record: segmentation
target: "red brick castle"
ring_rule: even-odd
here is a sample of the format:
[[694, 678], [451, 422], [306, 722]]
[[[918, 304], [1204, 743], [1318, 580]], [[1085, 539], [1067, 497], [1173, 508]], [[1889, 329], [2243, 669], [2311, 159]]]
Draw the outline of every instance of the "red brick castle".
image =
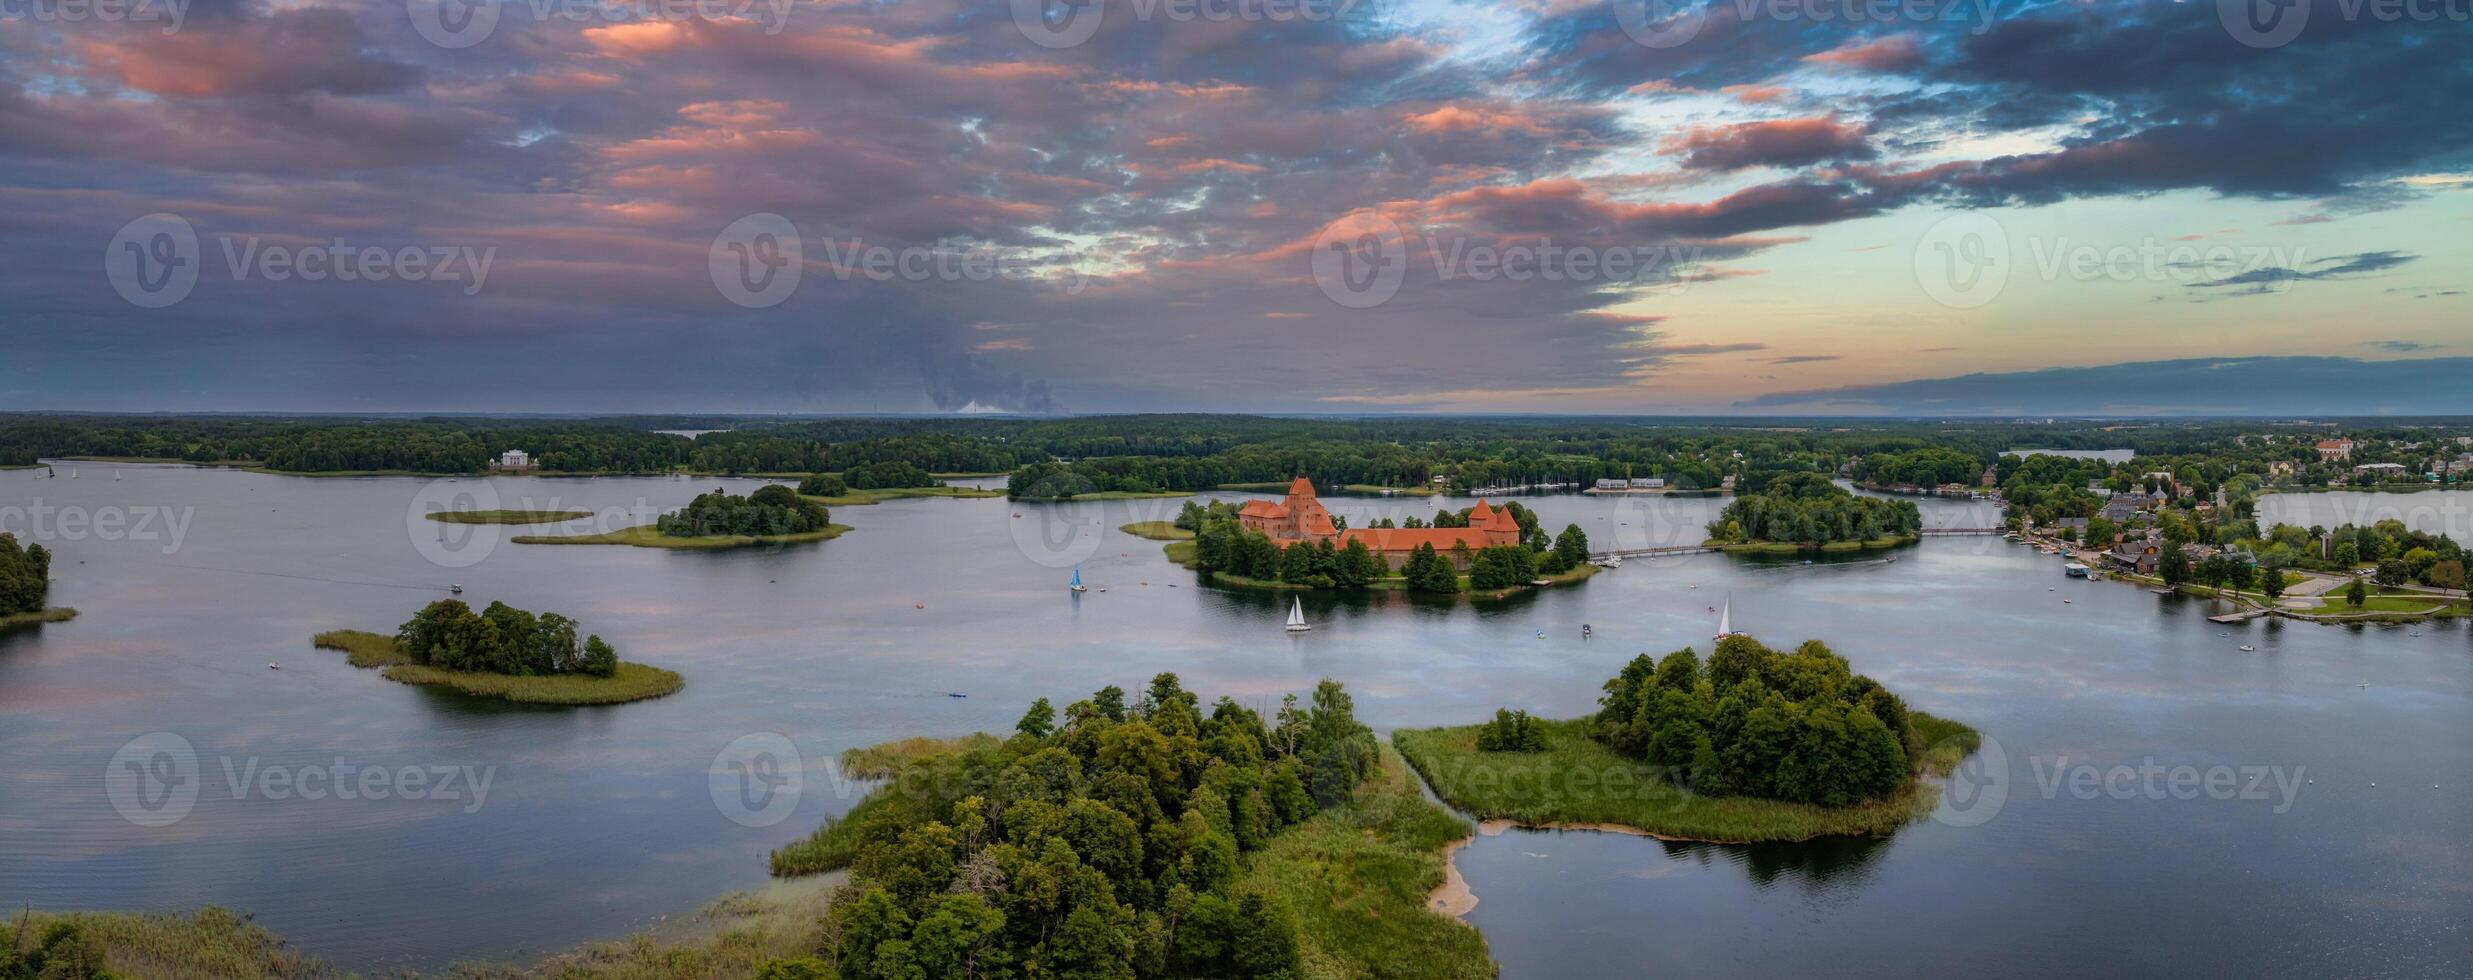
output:
[[1350, 541], [1361, 541], [1395, 570], [1403, 566], [1417, 545], [1429, 545], [1449, 559], [1455, 547], [1465, 545], [1471, 552], [1490, 546], [1519, 544], [1520, 530], [1510, 511], [1491, 507], [1481, 499], [1470, 512], [1468, 528], [1354, 528], [1338, 531], [1325, 507], [1319, 503], [1310, 480], [1298, 476], [1281, 502], [1249, 501], [1238, 512], [1241, 527], [1261, 533], [1282, 547], [1299, 542], [1329, 541], [1336, 547], [1346, 547]]

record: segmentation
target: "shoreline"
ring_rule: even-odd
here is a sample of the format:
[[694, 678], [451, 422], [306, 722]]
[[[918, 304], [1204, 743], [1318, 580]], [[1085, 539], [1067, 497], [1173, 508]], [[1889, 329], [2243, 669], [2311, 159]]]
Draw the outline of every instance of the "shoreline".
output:
[[512, 543], [531, 545], [612, 545], [679, 550], [715, 550], [821, 542], [833, 539], [853, 529], [850, 525], [836, 523], [819, 530], [786, 535], [768, 535], [674, 536], [662, 534], [654, 525], [641, 525], [598, 534], [582, 535], [515, 535], [509, 539]]

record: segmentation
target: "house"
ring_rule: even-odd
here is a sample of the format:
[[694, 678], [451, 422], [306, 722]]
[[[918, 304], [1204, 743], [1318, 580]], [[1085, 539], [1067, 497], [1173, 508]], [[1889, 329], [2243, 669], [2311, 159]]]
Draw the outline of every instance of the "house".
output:
[[1622, 490], [1628, 488], [1630, 482], [1621, 478], [1602, 478], [1595, 481], [1594, 488], [1600, 490]]
[[[1737, 476], [1732, 474], [1728, 474], [1721, 479], [1720, 489], [1725, 492], [1731, 493], [1736, 490], [1737, 482]], [[2468, 457], [2468, 459], [2473, 459], [2473, 457]]]
[[2063, 517], [2057, 519], [2053, 525], [2056, 529], [2069, 532], [2074, 539], [2083, 541], [2090, 522], [2090, 518], [2080, 517]]
[[2090, 480], [2085, 488], [2088, 493], [2100, 499], [2107, 499], [2114, 495], [2114, 491], [2102, 485], [2101, 481], [2095, 480]]
[[1339, 531], [1306, 477], [1297, 477], [1281, 501], [1250, 500], [1237, 511], [1241, 527], [1261, 533], [1281, 548], [1300, 543], [1328, 542], [1341, 549], [1353, 542], [1362, 542], [1394, 569], [1401, 568], [1418, 545], [1430, 545], [1447, 559], [1454, 559], [1453, 551], [1463, 546], [1471, 552], [1490, 546], [1519, 544], [1520, 528], [1508, 509], [1494, 508], [1482, 499], [1470, 510], [1468, 528], [1355, 528]]
[[1634, 478], [1629, 480], [1629, 487], [1636, 489], [1661, 489], [1665, 487], [1665, 480], [1661, 478]]
[[2382, 476], [2391, 476], [2400, 475], [2407, 469], [2403, 464], [2393, 463], [2372, 463], [2353, 466], [2354, 473], [2367, 473]]
[[2116, 524], [2123, 524], [2140, 516], [2155, 499], [2148, 494], [2133, 491], [2114, 495], [2106, 500], [2098, 515]]
[[2314, 444], [2322, 462], [2330, 462], [2349, 459], [2356, 443], [2348, 438], [2321, 440]]
[[533, 465], [528, 453], [518, 449], [510, 449], [503, 452], [495, 465], [497, 469], [530, 469]]
[[2267, 474], [2270, 478], [2283, 477], [2291, 477], [2296, 474], [2297, 465], [2288, 459], [2268, 462]]

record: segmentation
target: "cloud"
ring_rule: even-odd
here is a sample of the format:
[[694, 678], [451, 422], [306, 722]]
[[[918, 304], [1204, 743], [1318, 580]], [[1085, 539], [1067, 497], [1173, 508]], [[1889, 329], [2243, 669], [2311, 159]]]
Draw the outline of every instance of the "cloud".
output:
[[1869, 159], [1875, 155], [1862, 126], [1838, 121], [1835, 117], [1814, 117], [1698, 127], [1666, 140], [1659, 145], [1662, 152], [1682, 156], [1682, 165], [1689, 169], [1726, 171], [1758, 166], [1794, 167], [1827, 161]]
[[2218, 288], [2240, 286], [2249, 288], [2236, 290], [2234, 294], [2247, 295], [2269, 293], [2291, 282], [2351, 278], [2387, 270], [2415, 261], [2418, 256], [2390, 250], [2318, 259], [2301, 269], [2278, 266], [2267, 266], [2216, 279], [2191, 283], [2191, 288]]
[[1922, 45], [1912, 35], [1893, 35], [1869, 41], [1851, 41], [1839, 47], [1805, 56], [1804, 62], [1878, 72], [1897, 72], [1920, 66], [1925, 59]]
[[2473, 357], [2372, 361], [2334, 357], [2231, 357], [2149, 361], [1938, 378], [1772, 393], [1735, 402], [1737, 408], [1761, 410], [1796, 409], [1828, 413], [1917, 415], [2328, 415], [2455, 414], [2464, 411], [2456, 390]]
[[2392, 340], [2363, 341], [2360, 346], [2372, 347], [2384, 351], [2398, 353], [2417, 353], [2443, 349], [2444, 345], [2436, 345], [2413, 341]]
[[1824, 362], [1840, 360], [1841, 355], [1790, 355], [1769, 360], [1767, 363], [1778, 365], [1785, 365]]

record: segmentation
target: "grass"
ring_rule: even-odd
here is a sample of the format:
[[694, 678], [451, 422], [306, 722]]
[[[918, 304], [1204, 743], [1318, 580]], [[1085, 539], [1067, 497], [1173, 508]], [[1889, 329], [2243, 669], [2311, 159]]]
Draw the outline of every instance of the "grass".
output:
[[1162, 548], [1168, 560], [1190, 569], [1195, 568], [1198, 556], [1198, 544], [1191, 540], [1170, 542]]
[[1981, 739], [1977, 731], [1962, 723], [1942, 718], [1917, 710], [1909, 710], [1909, 722], [1926, 747], [1916, 761], [1924, 772], [1937, 776], [1945, 776], [1954, 770], [1959, 761], [1978, 750]]
[[[514, 980], [518, 978], [557, 978], [561, 980], [677, 980], [751, 976], [764, 961], [812, 954], [832, 941], [824, 913], [829, 889], [809, 888], [781, 895], [730, 895], [707, 906], [678, 936], [664, 940], [643, 932], [618, 941], [590, 944], [523, 966], [462, 964], [443, 974], [464, 980]], [[178, 915], [118, 912], [27, 913], [25, 933], [29, 942], [53, 921], [73, 921], [103, 947], [107, 967], [122, 977], [191, 980], [339, 980], [354, 976], [294, 950], [282, 939], [241, 914], [209, 905], [195, 913]], [[0, 938], [16, 933], [18, 923], [10, 920]], [[388, 977], [413, 977], [417, 974], [389, 971]]]
[[103, 948], [108, 967], [120, 976], [138, 978], [279, 978], [286, 980], [320, 980], [347, 976], [291, 948], [281, 939], [243, 915], [211, 905], [189, 915], [113, 912], [15, 913], [0, 928], [0, 942], [11, 942], [23, 925], [23, 941], [30, 946], [53, 922], [72, 922]]
[[0, 628], [4, 628], [49, 623], [65, 622], [77, 617], [77, 610], [71, 607], [50, 607], [38, 611], [4, 616], [0, 616]]
[[1119, 530], [1132, 535], [1152, 540], [1173, 541], [1192, 540], [1196, 535], [1193, 531], [1178, 527], [1171, 521], [1139, 521], [1120, 526]]
[[1627, 830], [1664, 838], [1729, 843], [1796, 841], [1831, 835], [1885, 835], [1929, 813], [1937, 798], [1937, 786], [1916, 781], [1892, 797], [1837, 809], [1748, 797], [1701, 797], [1662, 781], [1649, 765], [1617, 754], [1588, 735], [1588, 720], [1547, 721], [1548, 749], [1533, 753], [1478, 752], [1474, 744], [1480, 726], [1403, 730], [1393, 733], [1393, 743], [1444, 800], [1482, 819], [1504, 819], [1531, 826], [1564, 826]]
[[1397, 752], [1385, 747], [1378, 771], [1348, 804], [1322, 813], [1274, 837], [1264, 849], [1247, 857], [1241, 888], [1281, 895], [1295, 908], [1306, 977], [1327, 980], [1366, 978], [1491, 978], [1497, 972], [1477, 931], [1429, 909], [1426, 898], [1446, 882], [1447, 848], [1471, 834], [1466, 822], [1420, 797]]
[[764, 536], [738, 535], [684, 537], [663, 534], [653, 525], [643, 525], [594, 535], [515, 535], [510, 540], [519, 544], [588, 545], [617, 545], [688, 550], [708, 550], [810, 542], [830, 540], [852, 529], [849, 525], [832, 524], [821, 530], [797, 534]]
[[412, 663], [389, 636], [354, 629], [323, 632], [313, 637], [313, 646], [347, 652], [347, 663], [362, 669], [384, 668], [384, 678], [406, 684], [445, 686], [474, 696], [498, 698], [517, 703], [555, 705], [608, 705], [651, 699], [674, 693], [683, 687], [683, 678], [675, 672], [634, 662], [621, 662], [614, 676], [604, 678], [585, 675], [523, 676], [481, 672], [453, 671]]
[[499, 510], [445, 511], [433, 512], [426, 515], [428, 519], [447, 523], [523, 525], [563, 522], [592, 516], [593, 512], [584, 510]]
[[914, 762], [1000, 745], [1003, 740], [985, 733], [976, 733], [956, 738], [911, 737], [847, 750], [838, 757], [838, 766], [845, 775], [860, 779], [887, 779]]
[[803, 499], [829, 506], [860, 506], [873, 505], [888, 500], [912, 498], [977, 498], [1002, 497], [1003, 490], [940, 485], [928, 487], [861, 489], [850, 489], [845, 494], [833, 496], [803, 496]]

